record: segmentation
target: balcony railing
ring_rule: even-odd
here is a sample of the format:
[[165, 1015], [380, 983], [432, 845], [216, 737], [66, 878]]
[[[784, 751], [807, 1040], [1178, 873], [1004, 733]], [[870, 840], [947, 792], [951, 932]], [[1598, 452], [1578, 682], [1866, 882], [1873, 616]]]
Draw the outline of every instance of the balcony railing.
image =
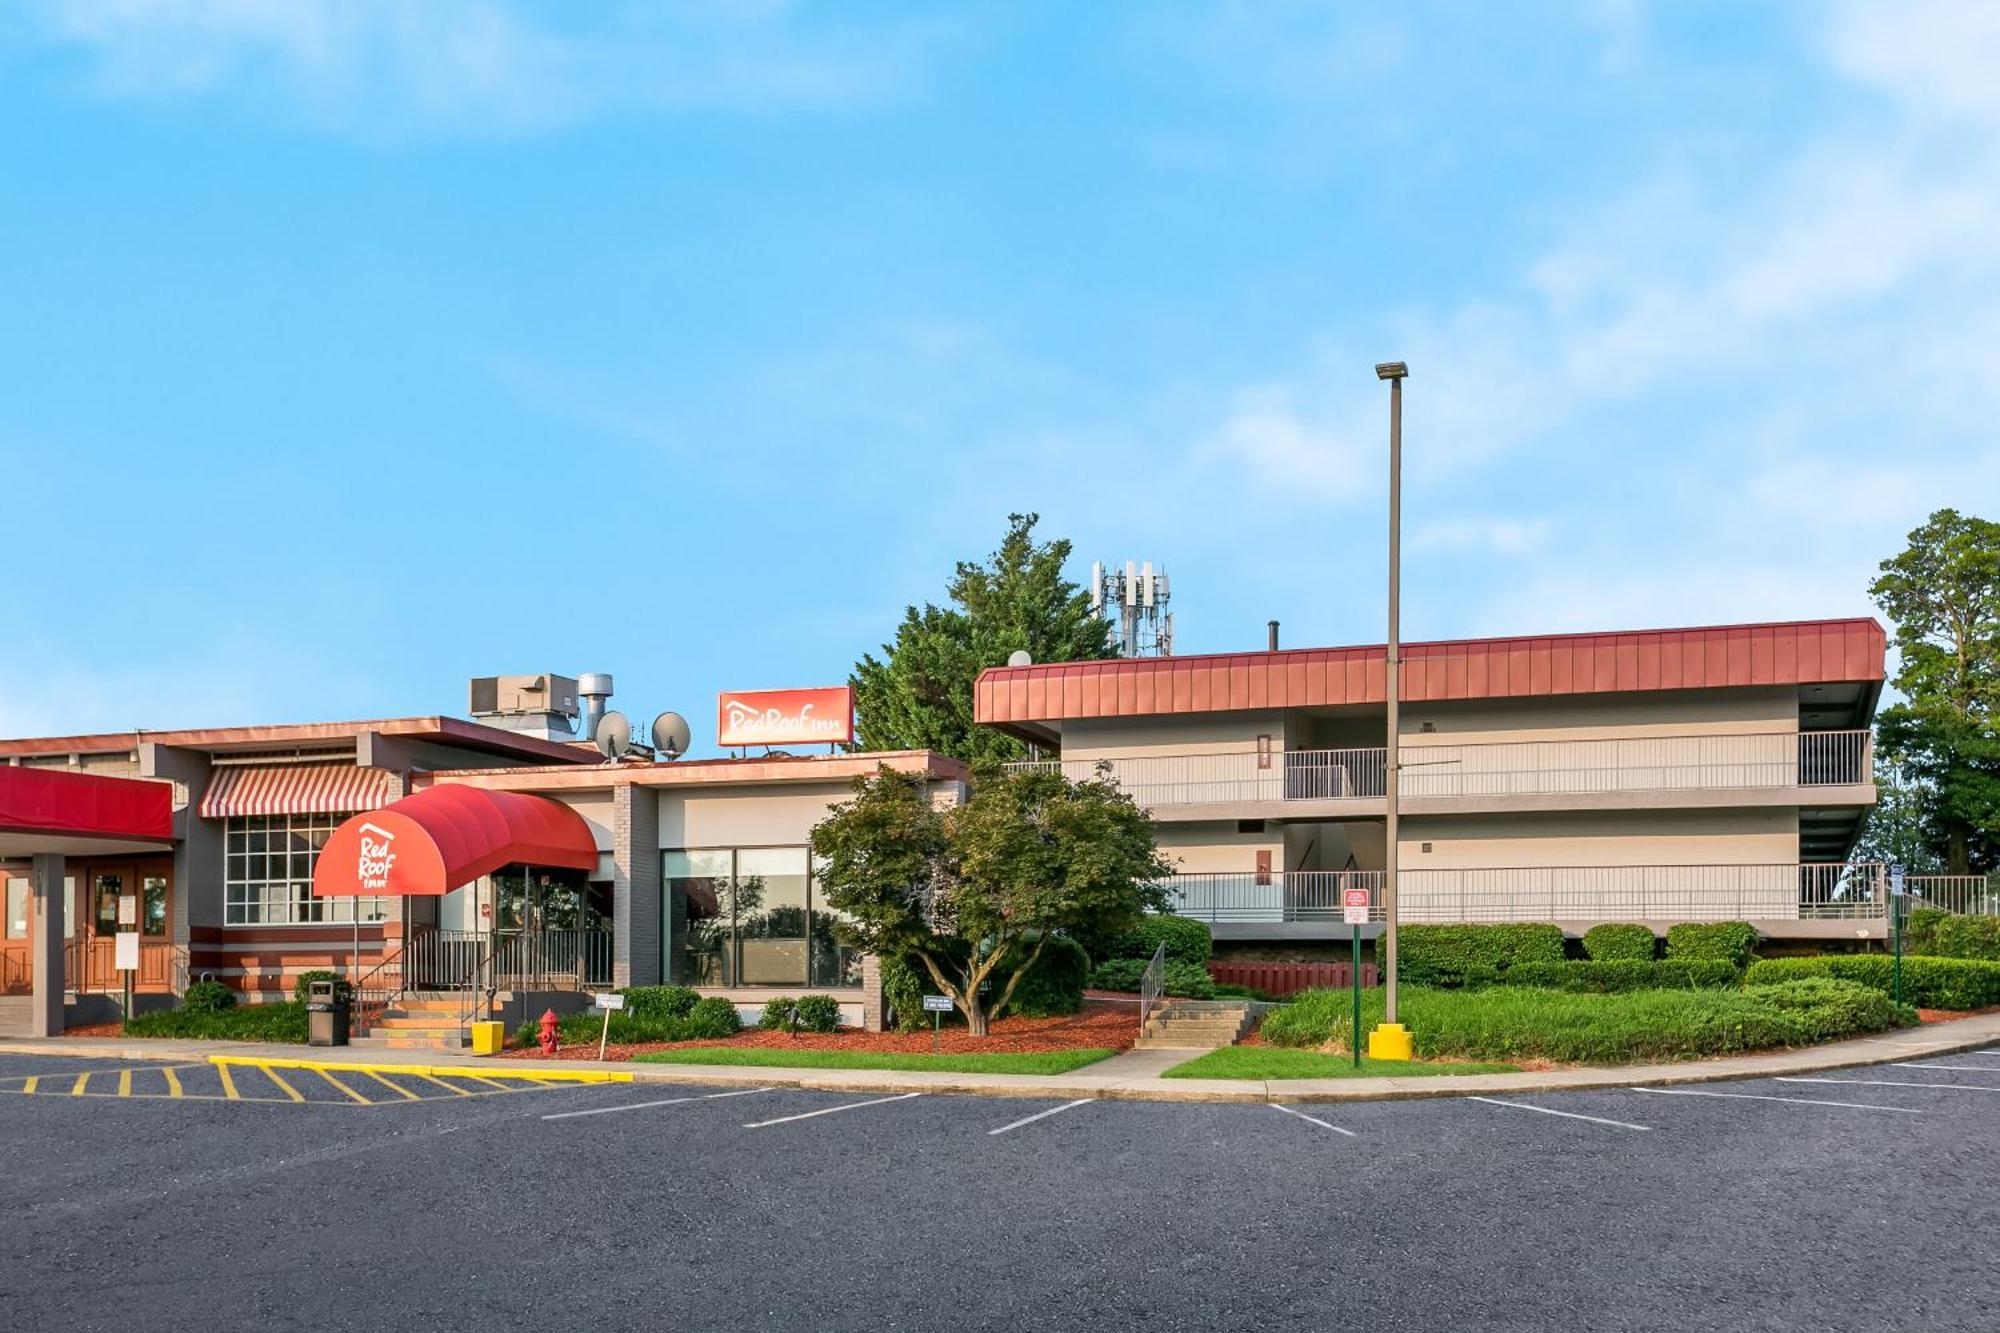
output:
[[[1414, 739], [1402, 749], [1401, 791], [1407, 797], [1513, 797], [1630, 792], [1854, 785], [1872, 781], [1872, 748], [1867, 730], [1662, 736], [1634, 738], [1445, 743]], [[1167, 754], [1111, 758], [1029, 761], [1011, 767], [1059, 772], [1074, 781], [1108, 776], [1143, 806], [1381, 799], [1385, 793], [1385, 750], [1374, 748]]]
[[[1887, 867], [1876, 863], [1787, 863], [1783, 864], [1578, 866], [1483, 869], [1405, 869], [1399, 873], [1399, 920], [1410, 923], [1621, 920], [1647, 921], [1756, 920], [1882, 920], [1888, 897]], [[1377, 871], [1176, 874], [1167, 881], [1174, 912], [1216, 924], [1339, 922], [1346, 888], [1368, 888], [1371, 894], [1371, 920], [1381, 920], [1383, 875]], [[1985, 910], [1990, 898], [1969, 888], [1955, 894], [1956, 910]], [[1930, 901], [1931, 880], [1912, 877], [1905, 887]]]

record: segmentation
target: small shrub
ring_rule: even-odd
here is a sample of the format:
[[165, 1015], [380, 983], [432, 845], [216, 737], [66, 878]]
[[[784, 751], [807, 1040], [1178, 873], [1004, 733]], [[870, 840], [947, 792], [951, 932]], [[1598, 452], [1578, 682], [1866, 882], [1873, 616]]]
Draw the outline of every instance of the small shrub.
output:
[[734, 1005], [724, 997], [712, 996], [699, 999], [682, 1022], [684, 1035], [677, 1039], [684, 1040], [727, 1037], [735, 1034], [740, 1028], [740, 1021]]
[[[1205, 967], [1182, 962], [1168, 962], [1163, 970], [1164, 993], [1171, 997], [1198, 999], [1214, 999], [1216, 991]], [[1140, 990], [1142, 977], [1148, 963], [1142, 959], [1115, 959], [1097, 965], [1090, 974], [1090, 986], [1095, 989], [1135, 993]]]
[[223, 982], [210, 978], [204, 978], [189, 985], [181, 1000], [179, 1011], [189, 1013], [215, 1013], [230, 1009], [236, 1005], [237, 997], [235, 992]]
[[[1924, 956], [1906, 956], [1902, 961], [1902, 991], [1905, 1002], [1924, 1008], [1966, 1010], [2000, 1006], [2000, 962]], [[1816, 977], [1830, 977], [1857, 982], [1887, 994], [1893, 989], [1895, 960], [1888, 955], [1872, 954], [1760, 960], [1752, 964], [1745, 977], [1749, 986]]]
[[884, 1002], [892, 1016], [895, 1029], [901, 1032], [912, 1032], [930, 1025], [922, 1008], [922, 997], [926, 993], [928, 977], [921, 964], [898, 956], [885, 956], [880, 959], [880, 973]]
[[797, 1020], [795, 1016], [796, 1002], [792, 997], [774, 997], [766, 1002], [762, 1010], [758, 1025], [762, 1030], [796, 1030]]
[[1602, 923], [1587, 930], [1581, 940], [1585, 953], [1591, 961], [1651, 961], [1655, 958], [1656, 942], [1652, 930], [1646, 926], [1626, 923]]
[[[1090, 960], [1083, 948], [1072, 940], [1059, 936], [1050, 936], [1033, 966], [1020, 979], [1007, 1010], [1011, 1014], [1027, 1017], [1044, 1017], [1073, 1014], [1081, 1010], [1085, 985], [1090, 973]], [[1003, 963], [1002, 970], [1006, 971], [1010, 964]]]
[[1537, 987], [1579, 993], [1619, 993], [1648, 989], [1735, 988], [1741, 979], [1738, 969], [1728, 961], [1703, 959], [1629, 960], [1594, 960], [1518, 963], [1506, 972], [1505, 985]]
[[339, 973], [329, 969], [312, 969], [301, 973], [295, 979], [292, 998], [294, 1002], [302, 1004], [307, 1002], [311, 983], [318, 981], [332, 981], [339, 983], [342, 979]]
[[811, 1033], [835, 1033], [839, 1028], [841, 1015], [839, 1003], [832, 996], [823, 994], [807, 994], [799, 998], [796, 1008], [797, 1021], [800, 1029]]
[[1161, 943], [1165, 942], [1167, 961], [1205, 965], [1213, 953], [1212, 933], [1206, 923], [1171, 914], [1148, 914], [1132, 929], [1113, 938], [1106, 947], [1105, 957], [1109, 959], [1138, 958], [1143, 965]]
[[1666, 957], [1670, 959], [1724, 959], [1740, 969], [1747, 965], [1760, 938], [1756, 929], [1747, 922], [1726, 921], [1707, 923], [1683, 923], [1670, 926], [1667, 937]]
[[1793, 1015], [1801, 1025], [1804, 1040], [1818, 1042], [1916, 1024], [1919, 1019], [1913, 1006], [1895, 1004], [1885, 992], [1857, 982], [1831, 977], [1819, 976], [1745, 987], [1744, 994]]
[[701, 997], [696, 990], [683, 986], [667, 985], [663, 986], [628, 986], [623, 993], [626, 998], [626, 1012], [636, 1018], [655, 1021], [684, 1019]]
[[1560, 962], [1564, 956], [1564, 938], [1561, 928], [1552, 924], [1526, 923], [1498, 925], [1409, 925], [1398, 930], [1400, 980], [1409, 985], [1447, 988], [1476, 987], [1500, 980], [1512, 965], [1529, 962]]
[[190, 1009], [184, 1004], [180, 1008], [140, 1015], [127, 1021], [122, 1029], [127, 1035], [143, 1037], [232, 1040], [303, 1044], [308, 1038], [306, 1008], [296, 1001], [231, 1007]]

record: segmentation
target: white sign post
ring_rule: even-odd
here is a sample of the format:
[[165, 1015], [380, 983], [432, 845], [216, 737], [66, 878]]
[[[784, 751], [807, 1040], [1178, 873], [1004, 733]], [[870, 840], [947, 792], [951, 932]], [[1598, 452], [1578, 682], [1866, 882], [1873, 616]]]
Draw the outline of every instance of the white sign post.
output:
[[114, 936], [114, 967], [122, 973], [124, 1018], [129, 1021], [133, 1015], [134, 977], [140, 966], [140, 933], [136, 930], [119, 930]]
[[606, 992], [597, 994], [594, 999], [594, 1006], [602, 1010], [604, 1015], [600, 1041], [600, 1063], [606, 1059], [609, 1021], [612, 1012], [625, 1010], [625, 996], [621, 993]]

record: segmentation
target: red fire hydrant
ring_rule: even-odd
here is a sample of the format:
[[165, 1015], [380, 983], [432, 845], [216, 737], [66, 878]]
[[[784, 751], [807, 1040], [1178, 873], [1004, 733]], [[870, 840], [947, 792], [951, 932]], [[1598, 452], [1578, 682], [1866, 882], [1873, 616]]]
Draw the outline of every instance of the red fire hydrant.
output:
[[539, 1042], [544, 1055], [555, 1056], [559, 1050], [558, 1017], [552, 1008], [545, 1011], [540, 1021]]

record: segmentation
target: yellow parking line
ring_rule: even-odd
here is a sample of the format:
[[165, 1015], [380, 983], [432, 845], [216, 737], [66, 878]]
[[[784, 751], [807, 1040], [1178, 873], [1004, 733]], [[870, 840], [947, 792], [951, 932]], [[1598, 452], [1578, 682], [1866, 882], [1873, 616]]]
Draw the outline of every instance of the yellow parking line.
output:
[[225, 1098], [229, 1100], [239, 1100], [240, 1096], [233, 1079], [228, 1065], [223, 1063], [217, 1063], [216, 1067], [218, 1071]]
[[169, 1089], [169, 1097], [178, 1099], [183, 1097], [183, 1089], [176, 1070], [170, 1066], [162, 1069]]
[[419, 1095], [392, 1082], [373, 1070], [366, 1070], [367, 1075], [408, 1100], [420, 1100]]
[[446, 1082], [425, 1072], [414, 1075], [436, 1085], [458, 1096], [465, 1097], [476, 1095], [467, 1090]]
[[504, 1093], [515, 1090], [496, 1080], [467, 1072], [462, 1073], [454, 1072], [452, 1076], [471, 1082], [481, 1083], [496, 1091]]
[[368, 1098], [360, 1094], [325, 1070], [321, 1069], [316, 1072], [334, 1087], [345, 1094], [354, 1101], [365, 1105], [372, 1104]]
[[83, 1095], [87, 1089], [88, 1080], [90, 1076], [88, 1071], [77, 1075], [72, 1086], [70, 1096]]
[[293, 1102], [304, 1102], [304, 1097], [299, 1091], [286, 1081], [272, 1068], [268, 1064], [256, 1066], [280, 1089], [287, 1094]]
[[132, 1079], [132, 1073], [131, 1069], [119, 1070], [117, 1097], [127, 1098], [131, 1097]]
[[26, 1079], [22, 1090], [24, 1094], [32, 1094], [36, 1093], [40, 1080], [40, 1076], [29, 1076]]

